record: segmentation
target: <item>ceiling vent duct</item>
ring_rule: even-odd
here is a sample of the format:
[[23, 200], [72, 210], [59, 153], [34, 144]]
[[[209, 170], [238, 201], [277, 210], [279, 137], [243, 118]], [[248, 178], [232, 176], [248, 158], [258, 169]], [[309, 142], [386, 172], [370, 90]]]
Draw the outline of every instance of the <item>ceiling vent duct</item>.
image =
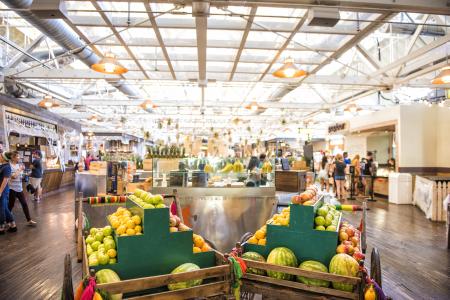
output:
[[339, 22], [340, 18], [339, 10], [336, 8], [332, 8], [317, 7], [310, 9], [308, 12], [306, 23], [307, 26], [332, 27], [333, 27]]
[[36, 16], [41, 19], [67, 19], [68, 17], [66, 6], [64, 1], [60, 0], [34, 0], [30, 7], [30, 11]]

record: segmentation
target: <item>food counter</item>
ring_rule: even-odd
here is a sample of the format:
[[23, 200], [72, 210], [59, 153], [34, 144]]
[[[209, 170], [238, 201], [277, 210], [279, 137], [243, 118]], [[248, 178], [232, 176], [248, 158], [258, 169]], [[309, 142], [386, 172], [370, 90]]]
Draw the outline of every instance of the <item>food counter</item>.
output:
[[219, 251], [228, 251], [234, 247], [238, 237], [242, 236], [245, 232], [253, 232], [271, 216], [275, 212], [277, 200], [274, 187], [228, 187], [216, 188], [162, 187], [155, 187], [150, 190], [152, 194], [173, 194], [175, 189], [179, 200], [185, 224], [192, 228], [196, 232], [201, 232], [209, 241], [214, 241], [215, 245]]
[[378, 195], [376, 196], [388, 197], [389, 193], [389, 181], [388, 177], [380, 176], [376, 176], [374, 179], [374, 194]]
[[46, 194], [74, 184], [75, 178], [75, 171], [74, 167], [65, 167], [64, 173], [60, 168], [54, 169], [45, 169], [43, 173], [43, 177], [42, 182], [43, 193]]
[[294, 192], [301, 192], [306, 189], [307, 175], [306, 171], [289, 170], [287, 171], [275, 171], [275, 186], [277, 191]]

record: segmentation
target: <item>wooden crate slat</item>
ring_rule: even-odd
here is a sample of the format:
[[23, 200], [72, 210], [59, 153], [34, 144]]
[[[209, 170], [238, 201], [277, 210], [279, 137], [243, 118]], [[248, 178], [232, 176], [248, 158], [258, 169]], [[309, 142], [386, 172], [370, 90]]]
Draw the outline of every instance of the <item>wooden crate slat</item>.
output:
[[225, 281], [221, 281], [219, 282], [211, 283], [185, 289], [173, 291], [169, 291], [160, 293], [129, 298], [129, 300], [170, 300], [187, 299], [199, 297], [209, 297], [226, 294], [230, 294], [230, 287], [229, 282]]
[[169, 283], [181, 282], [194, 279], [202, 279], [226, 276], [230, 275], [230, 269], [229, 265], [223, 265], [194, 271], [175, 274], [170, 274], [125, 280], [119, 282], [104, 284], [98, 284], [97, 288], [113, 293], [125, 293], [144, 290], [168, 285]]
[[[286, 273], [294, 275], [298, 275], [308, 277], [315, 279], [319, 279], [336, 282], [352, 284], [354, 285], [358, 284], [361, 280], [360, 278], [333, 274], [329, 273], [325, 273], [312, 271], [302, 270], [298, 268], [284, 266], [280, 266], [271, 264], [244, 259], [245, 263], [246, 263], [247, 267], [274, 271]], [[254, 274], [248, 274], [248, 273], [244, 275], [247, 277]]]
[[253, 280], [266, 283], [298, 289], [334, 296], [350, 299], [358, 299], [358, 294], [356, 293], [343, 291], [329, 288], [321, 287], [317, 287], [304, 284], [303, 283], [277, 279], [269, 277], [252, 274], [246, 274], [246, 278], [249, 280]]

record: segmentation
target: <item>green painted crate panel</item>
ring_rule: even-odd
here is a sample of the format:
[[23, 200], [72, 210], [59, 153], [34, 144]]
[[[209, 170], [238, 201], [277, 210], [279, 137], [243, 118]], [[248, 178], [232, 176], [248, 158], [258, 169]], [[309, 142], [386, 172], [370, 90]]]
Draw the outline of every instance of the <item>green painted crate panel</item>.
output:
[[143, 228], [143, 234], [134, 236], [125, 236], [119, 237], [115, 235], [118, 256], [116, 264], [93, 267], [96, 271], [101, 269], [108, 268], [116, 271], [121, 279], [128, 279], [166, 274], [170, 273], [173, 269], [182, 264], [188, 262], [194, 263], [202, 268], [211, 267], [216, 265], [215, 253], [213, 251], [198, 253], [193, 253], [193, 230], [180, 232], [169, 232], [169, 208], [151, 209], [143, 209], [130, 200], [127, 200], [126, 207], [134, 214], [141, 216]]
[[314, 220], [315, 212], [323, 203], [322, 198], [313, 206], [306, 206], [290, 204], [290, 222], [289, 226], [267, 225], [266, 244], [265, 246], [246, 243], [244, 246], [244, 251], [254, 251], [259, 253], [265, 257], [276, 247], [286, 247], [292, 250], [300, 261], [311, 260], [319, 261], [328, 266], [330, 261], [336, 253], [336, 249], [338, 241], [338, 232], [314, 230]]

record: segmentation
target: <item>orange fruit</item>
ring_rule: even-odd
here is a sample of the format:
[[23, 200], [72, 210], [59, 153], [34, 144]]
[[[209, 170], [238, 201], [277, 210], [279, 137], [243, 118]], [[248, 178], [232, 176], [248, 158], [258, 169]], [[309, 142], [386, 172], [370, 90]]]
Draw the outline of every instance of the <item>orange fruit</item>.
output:
[[201, 249], [202, 252], [206, 252], [211, 250], [210, 246], [206, 243], [204, 243], [203, 247]]
[[253, 244], [258, 244], [258, 239], [254, 236], [252, 236], [248, 241], [248, 243]]
[[193, 247], [193, 253], [198, 253], [202, 252], [201, 248], [197, 247]]
[[201, 248], [204, 244], [204, 239], [200, 236], [198, 236], [194, 238], [194, 245], [197, 247]]
[[259, 230], [263, 231], [266, 235], [267, 231], [267, 225], [263, 225], [265, 226], [262, 226]]
[[259, 240], [259, 239], [263, 239], [264, 238], [266, 234], [261, 230], [257, 230], [255, 233], [255, 237]]
[[285, 226], [289, 225], [289, 220], [285, 218], [281, 218], [277, 221], [279, 222], [281, 226]]
[[261, 239], [258, 241], [258, 245], [266, 245], [266, 239], [264, 238], [265, 239]]
[[126, 230], [126, 234], [130, 236], [135, 235], [135, 233], [136, 233], [134, 229], [129, 228]]

